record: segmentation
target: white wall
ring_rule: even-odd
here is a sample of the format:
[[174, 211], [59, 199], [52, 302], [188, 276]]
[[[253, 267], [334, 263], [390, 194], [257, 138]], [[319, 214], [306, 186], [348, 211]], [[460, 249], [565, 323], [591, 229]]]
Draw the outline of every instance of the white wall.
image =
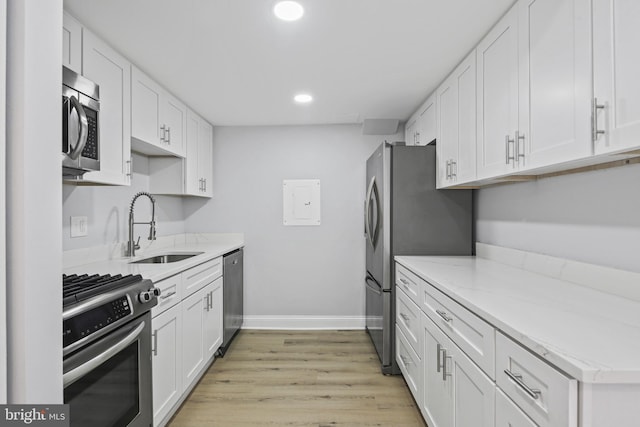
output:
[[[120, 186], [88, 186], [69, 184], [63, 185], [62, 194], [63, 205], [62, 216], [63, 249], [67, 250], [114, 244], [127, 241], [128, 237], [128, 222], [129, 208], [132, 198], [138, 191], [149, 191], [149, 173], [148, 158], [134, 153], [133, 158], [133, 172], [132, 183], [130, 187]], [[182, 198], [171, 196], [156, 196], [156, 220], [157, 236], [162, 236], [183, 233], [184, 229]], [[86, 216], [88, 220], [88, 236], [70, 238], [70, 216]], [[146, 197], [136, 200], [135, 211], [135, 220], [145, 222], [151, 217], [150, 202]], [[148, 237], [148, 226], [142, 225], [137, 225], [134, 231], [134, 236], [141, 236], [141, 242]]]
[[[325, 325], [335, 325], [330, 319], [354, 316], [353, 321], [363, 323], [364, 301], [365, 241], [363, 235], [363, 203], [365, 195], [366, 160], [384, 138], [377, 136], [363, 136], [358, 125], [337, 125], [333, 126], [275, 127], [214, 127], [214, 166], [213, 199], [209, 201], [191, 198], [185, 200], [186, 232], [244, 232], [246, 241], [245, 258], [245, 313], [249, 318], [267, 316], [290, 316], [291, 323], [278, 323], [291, 326], [302, 325], [306, 316], [318, 316]], [[305, 227], [282, 226], [282, 183], [283, 179], [321, 179], [321, 225]]]
[[640, 163], [621, 167], [542, 179], [534, 182], [511, 184], [478, 190], [477, 197], [477, 241], [529, 251], [632, 271], [640, 272]]
[[62, 298], [60, 287], [62, 270], [60, 225], [61, 205], [60, 136], [62, 131], [60, 118], [61, 104], [62, 0], [8, 0], [7, 5], [7, 312], [8, 336], [8, 403], [62, 403]]

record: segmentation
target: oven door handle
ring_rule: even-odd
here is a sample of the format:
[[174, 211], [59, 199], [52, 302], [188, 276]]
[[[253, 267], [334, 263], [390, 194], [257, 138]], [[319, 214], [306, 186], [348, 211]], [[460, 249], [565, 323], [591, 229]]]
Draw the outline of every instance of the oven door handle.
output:
[[124, 349], [136, 340], [144, 328], [146, 323], [143, 320], [136, 328], [115, 344], [103, 352], [77, 367], [63, 374], [63, 383], [65, 388], [79, 379]]

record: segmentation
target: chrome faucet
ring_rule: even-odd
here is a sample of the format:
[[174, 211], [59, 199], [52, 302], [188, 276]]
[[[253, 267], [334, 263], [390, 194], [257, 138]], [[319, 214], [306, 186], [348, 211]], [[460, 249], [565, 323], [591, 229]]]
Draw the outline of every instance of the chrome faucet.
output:
[[[138, 237], [138, 241], [134, 243], [134, 234], [133, 232], [135, 224], [150, 224], [150, 230], [148, 240], [156, 240], [155, 215], [155, 200], [153, 196], [147, 192], [138, 192], [133, 198], [130, 205], [129, 220], [129, 229], [128, 231], [129, 237], [127, 250], [125, 256], [134, 257], [136, 249], [140, 249], [139, 241], [141, 237]], [[152, 204], [152, 216], [150, 222], [134, 222], [134, 205], [136, 201], [140, 196], [147, 196], [150, 200]]]

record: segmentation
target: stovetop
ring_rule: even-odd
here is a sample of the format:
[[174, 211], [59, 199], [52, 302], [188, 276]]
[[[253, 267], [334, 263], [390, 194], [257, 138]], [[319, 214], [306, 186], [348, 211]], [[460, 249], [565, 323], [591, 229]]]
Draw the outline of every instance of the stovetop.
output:
[[74, 274], [72, 275], [63, 275], [63, 355], [67, 355], [97, 340], [136, 318], [147, 314], [157, 303], [160, 290], [154, 287], [152, 282], [139, 275], [124, 275]]
[[91, 275], [87, 274], [77, 275], [78, 274], [69, 275], [63, 274], [63, 308], [75, 303], [115, 289], [137, 283], [143, 280], [142, 276], [129, 274], [124, 276], [120, 274], [114, 275], [107, 274], [103, 275], [95, 274]]

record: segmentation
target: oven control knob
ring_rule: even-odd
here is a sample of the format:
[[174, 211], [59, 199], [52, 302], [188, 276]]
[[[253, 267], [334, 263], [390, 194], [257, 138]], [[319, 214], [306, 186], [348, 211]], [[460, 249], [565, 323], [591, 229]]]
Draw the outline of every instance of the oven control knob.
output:
[[161, 294], [161, 290], [162, 289], [153, 287], [150, 290], [155, 297], [159, 297]]
[[139, 301], [144, 304], [144, 303], [150, 302], [153, 296], [153, 293], [149, 291], [144, 291], [140, 293], [138, 297]]

